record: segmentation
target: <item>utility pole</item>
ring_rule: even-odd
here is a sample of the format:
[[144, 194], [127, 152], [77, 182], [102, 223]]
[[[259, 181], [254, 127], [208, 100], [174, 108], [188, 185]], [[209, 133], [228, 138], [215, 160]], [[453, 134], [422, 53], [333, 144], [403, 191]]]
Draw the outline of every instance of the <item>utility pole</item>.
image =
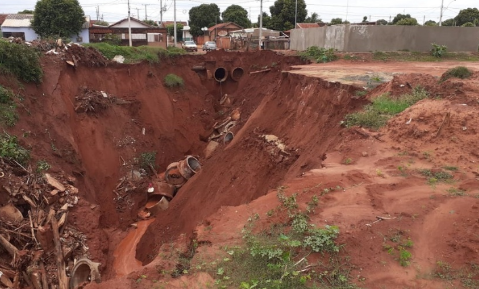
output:
[[443, 12], [443, 8], [444, 0], [441, 1], [440, 16], [438, 26], [442, 26], [442, 20]]
[[99, 6], [96, 6], [96, 19], [98, 22], [99, 18]]
[[131, 28], [130, 11], [130, 5], [129, 0], [128, 1], [128, 27], [129, 41], [129, 45], [131, 48], [132, 44], [132, 41]]
[[262, 21], [263, 15], [262, 17], [263, 10], [262, 12], [263, 4], [263, 0], [260, 0], [260, 12], [259, 35], [259, 46], [258, 50], [261, 50], [262, 34]]
[[162, 0], [160, 0], [160, 23], [164, 22], [163, 21], [163, 9], [164, 9], [162, 4]]
[[349, 7], [349, 0], [347, 0], [347, 6], [346, 17], [345, 21], [347, 21], [348, 17]]
[[148, 20], [147, 15], [147, 6], [151, 4], [143, 4], [145, 7], [145, 20]]
[[295, 5], [295, 24], [294, 28], [296, 29], [297, 23], [297, 4], [298, 6], [297, 0], [296, 0]]
[[137, 19], [139, 20], [140, 19], [139, 14], [139, 8], [136, 8], [137, 12]]
[[174, 47], [177, 47], [177, 32], [176, 15], [176, 0], [174, 0]]

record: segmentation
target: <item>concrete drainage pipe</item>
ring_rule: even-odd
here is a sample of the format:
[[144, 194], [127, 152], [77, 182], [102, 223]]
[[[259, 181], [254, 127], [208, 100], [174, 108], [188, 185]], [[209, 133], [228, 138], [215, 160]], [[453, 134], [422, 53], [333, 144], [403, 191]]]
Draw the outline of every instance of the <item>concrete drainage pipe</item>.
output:
[[179, 161], [178, 164], [179, 173], [187, 180], [189, 179], [201, 169], [201, 166], [199, 160], [192, 156], [188, 156], [183, 160]]
[[228, 75], [228, 73], [226, 69], [222, 67], [218, 67], [214, 72], [214, 77], [217, 82], [223, 82], [227, 79]]
[[99, 270], [100, 263], [93, 262], [86, 258], [77, 261], [73, 268], [70, 280], [69, 281], [69, 289], [82, 288], [85, 284], [83, 283], [89, 283], [93, 281], [97, 283], [101, 283], [101, 278]]
[[239, 81], [243, 76], [244, 72], [243, 68], [239, 67], [232, 68], [230, 74], [232, 79], [235, 81]]

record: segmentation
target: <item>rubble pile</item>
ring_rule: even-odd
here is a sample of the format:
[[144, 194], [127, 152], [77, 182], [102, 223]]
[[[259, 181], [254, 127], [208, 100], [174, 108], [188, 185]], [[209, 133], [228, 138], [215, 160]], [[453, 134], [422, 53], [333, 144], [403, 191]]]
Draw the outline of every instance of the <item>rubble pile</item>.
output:
[[118, 99], [115, 97], [107, 94], [106, 92], [100, 91], [91, 90], [86, 87], [82, 87], [84, 88], [80, 88], [80, 95], [75, 96], [75, 106], [74, 108], [75, 112], [80, 113], [98, 112], [107, 108], [112, 104], [117, 103]]
[[56, 176], [33, 171], [30, 167], [26, 168], [20, 165], [11, 165], [0, 159], [0, 287], [21, 288], [25, 287], [42, 289], [53, 288], [57, 285], [61, 288], [68, 288], [68, 283], [76, 262], [81, 259], [89, 258], [89, 250], [86, 236], [68, 222], [69, 209], [75, 206], [79, 202], [78, 190], [74, 185], [76, 181], [74, 177], [61, 175]]

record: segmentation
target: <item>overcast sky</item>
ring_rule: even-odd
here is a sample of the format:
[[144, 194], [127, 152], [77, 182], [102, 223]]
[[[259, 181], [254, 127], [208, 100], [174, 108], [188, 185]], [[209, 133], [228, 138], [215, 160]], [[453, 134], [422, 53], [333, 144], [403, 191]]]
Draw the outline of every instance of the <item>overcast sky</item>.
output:
[[[440, 16], [441, 0], [398, 0], [394, 1], [352, 0], [306, 0], [308, 15], [315, 11], [323, 21], [328, 22], [333, 18], [340, 18], [353, 22], [360, 22], [365, 15], [373, 21], [392, 18], [398, 13], [409, 14], [414, 17], [422, 24], [424, 19], [438, 21]], [[203, 4], [216, 3], [222, 12], [229, 6], [233, 4], [241, 5], [246, 9], [251, 20], [255, 23], [260, 10], [260, 0], [218, 0], [214, 1], [202, 0], [176, 0], [176, 21], [187, 21], [189, 8]], [[99, 7], [100, 19], [103, 15], [104, 21], [115, 22], [128, 16], [127, 0], [79, 0], [84, 12], [93, 19], [97, 18], [97, 7]], [[137, 17], [138, 12], [142, 21], [145, 17], [145, 6], [147, 13], [148, 19], [160, 20], [160, 1], [166, 10], [163, 14], [163, 21], [174, 20], [174, 0], [134, 0], [130, 0], [131, 12], [132, 17]], [[479, 0], [444, 0], [443, 20], [456, 16], [461, 9], [479, 7]], [[0, 0], [0, 13], [14, 13], [27, 9], [33, 10], [37, 0]], [[269, 14], [269, 7], [273, 5], [275, 0], [263, 0], [263, 10]]]

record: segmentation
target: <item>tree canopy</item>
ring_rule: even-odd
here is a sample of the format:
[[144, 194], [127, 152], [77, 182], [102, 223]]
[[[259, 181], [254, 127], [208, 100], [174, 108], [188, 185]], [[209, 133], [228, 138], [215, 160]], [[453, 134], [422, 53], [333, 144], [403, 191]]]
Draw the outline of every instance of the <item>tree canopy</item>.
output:
[[313, 12], [310, 17], [309, 15], [304, 21], [306, 23], [321, 23], [322, 21], [319, 17], [319, 15], [315, 12]]
[[330, 23], [330, 25], [334, 25], [343, 24], [343, 22], [342, 18], [333, 18]]
[[149, 19], [148, 20], [144, 19], [146, 20], [141, 21], [151, 26], [158, 26], [157, 22], [154, 21]]
[[448, 19], [442, 22], [441, 25], [444, 26], [455, 26], [455, 20], [453, 18], [449, 18], [451, 19]]
[[33, 14], [33, 10], [29, 10], [25, 9], [26, 10], [20, 11], [16, 14]]
[[379, 25], [388, 25], [388, 21], [384, 19], [380, 19], [376, 21], [376, 24]]
[[[270, 16], [265, 12], [263, 12], [262, 26], [265, 28], [273, 29], [272, 28], [271, 16]], [[260, 20], [258, 15], [258, 19], [257, 23], [254, 24], [254, 27], [259, 27], [259, 24]]]
[[[294, 28], [295, 22], [296, 0], [276, 0], [273, 6], [270, 7], [271, 19], [271, 28], [275, 30], [284, 31]], [[306, 4], [304, 0], [297, 0], [297, 11], [296, 18], [298, 24], [305, 21], [307, 15]]]
[[216, 4], [212, 3], [213, 4], [202, 4], [198, 6], [191, 8], [189, 12], [189, 18], [190, 22], [189, 23], [191, 28], [190, 33], [194, 36], [198, 36], [203, 34], [201, 28], [206, 27], [210, 27], [216, 25], [217, 23], [221, 23], [220, 16], [220, 9]]
[[396, 23], [394, 24], [399, 25], [406, 25], [413, 26], [418, 25], [417, 19], [410, 17], [408, 18], [404, 18], [400, 20]]
[[42, 37], [70, 37], [79, 33], [85, 20], [84, 12], [77, 0], [40, 0], [35, 4], [34, 17], [32, 23], [32, 27], [35, 32]]
[[474, 24], [474, 26], [478, 26], [479, 24], [479, 10], [476, 8], [469, 8], [461, 10], [458, 14], [454, 19], [456, 21], [456, 25], [458, 26], [462, 26], [464, 24], [469, 22]]
[[424, 25], [425, 26], [437, 26], [437, 22], [433, 20], [429, 20], [425, 22]]
[[397, 14], [394, 18], [392, 22], [393, 25], [396, 25], [400, 20], [408, 18], [412, 18], [410, 14]]
[[222, 17], [224, 22], [233, 22], [239, 25], [244, 28], [248, 28], [252, 25], [248, 17], [248, 12], [242, 6], [236, 5], [233, 4], [225, 9], [226, 10], [222, 12]]
[[[177, 26], [177, 39], [178, 41], [182, 41], [183, 40], [181, 30], [183, 29], [184, 25], [182, 24], [177, 22], [176, 24]], [[170, 24], [166, 25], [168, 35], [170, 36], [174, 36], [174, 24]]]

